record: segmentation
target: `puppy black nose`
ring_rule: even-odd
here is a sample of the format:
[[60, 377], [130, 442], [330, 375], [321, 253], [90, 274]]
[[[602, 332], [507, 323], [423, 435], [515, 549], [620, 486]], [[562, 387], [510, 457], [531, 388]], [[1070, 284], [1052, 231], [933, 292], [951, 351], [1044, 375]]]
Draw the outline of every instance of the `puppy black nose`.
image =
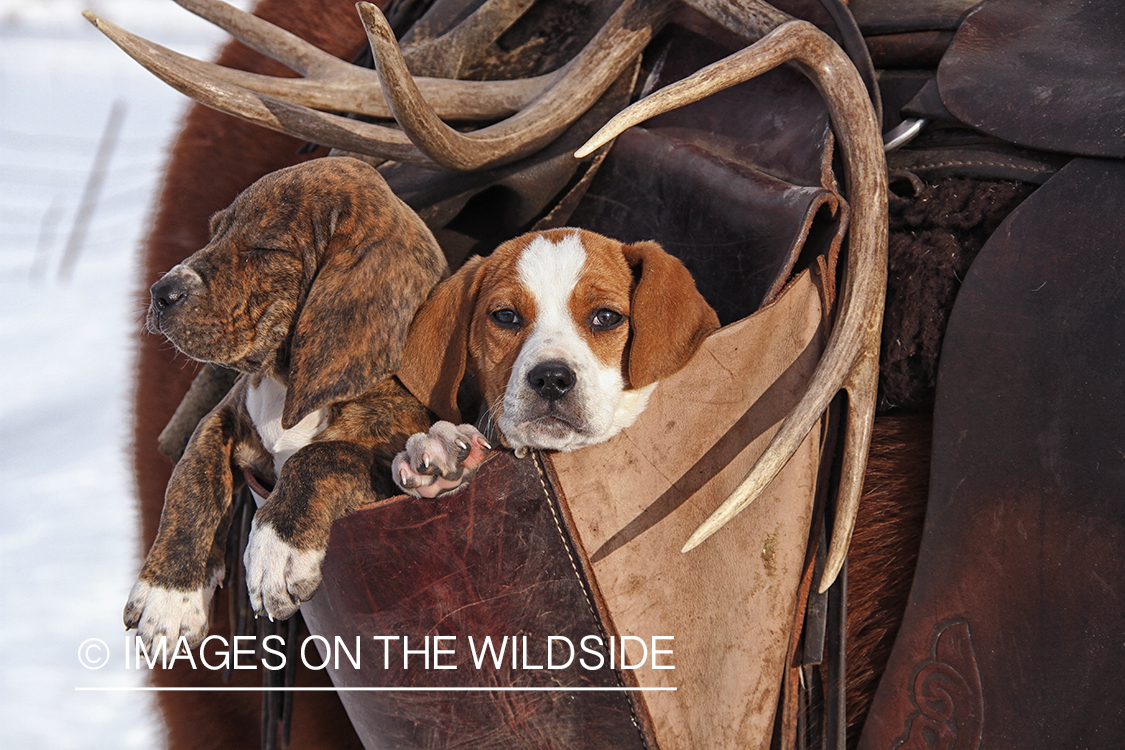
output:
[[564, 363], [560, 361], [546, 361], [535, 366], [528, 374], [527, 378], [531, 388], [543, 398], [549, 401], [554, 401], [560, 399], [575, 385], [576, 377], [573, 371]]
[[163, 311], [177, 304], [188, 296], [188, 292], [182, 280], [174, 276], [166, 276], [150, 287], [151, 301], [156, 310]]

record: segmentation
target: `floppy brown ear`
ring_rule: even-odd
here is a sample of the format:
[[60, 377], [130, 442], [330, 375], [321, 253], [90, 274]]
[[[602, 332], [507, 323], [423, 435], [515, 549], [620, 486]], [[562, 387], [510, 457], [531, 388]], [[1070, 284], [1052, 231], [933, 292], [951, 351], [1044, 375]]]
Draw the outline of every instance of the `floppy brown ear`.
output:
[[408, 333], [400, 367], [397, 373], [399, 379], [410, 392], [443, 420], [459, 424], [462, 420], [457, 403], [458, 390], [465, 374], [471, 317], [479, 291], [478, 271], [484, 259], [474, 256], [451, 277], [436, 287], [416, 315]]
[[[305, 303], [300, 312], [290, 344], [289, 380], [282, 422], [287, 430], [318, 408], [360, 396], [376, 382], [393, 374], [399, 366], [409, 324], [430, 291], [447, 271], [446, 261], [431, 233], [413, 212], [388, 190], [376, 197], [377, 207], [364, 206], [342, 217], [334, 210], [320, 221], [324, 226], [316, 230], [329, 237]], [[373, 190], [377, 188], [363, 183], [360, 190]]]
[[665, 378], [682, 368], [695, 353], [704, 339], [720, 327], [717, 315], [698, 291], [690, 274], [680, 261], [666, 252], [655, 242], [641, 242], [622, 247], [626, 260], [638, 280], [633, 292], [630, 316], [632, 335], [628, 358], [629, 388], [639, 388]]

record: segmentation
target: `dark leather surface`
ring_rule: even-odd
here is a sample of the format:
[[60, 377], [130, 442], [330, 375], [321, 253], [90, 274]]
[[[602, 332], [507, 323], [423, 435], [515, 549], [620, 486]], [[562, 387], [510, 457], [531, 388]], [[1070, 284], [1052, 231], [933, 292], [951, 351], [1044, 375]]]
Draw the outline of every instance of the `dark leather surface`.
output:
[[883, 78], [888, 70], [936, 68], [953, 37], [953, 31], [919, 31], [891, 34], [881, 34], [864, 37], [874, 65], [881, 70], [880, 89], [883, 85]]
[[[507, 659], [498, 670], [489, 660], [478, 670], [473, 663], [468, 637], [479, 643], [485, 637], [528, 636], [527, 666], [543, 665], [548, 636], [566, 636], [577, 646], [586, 635], [605, 635], [584, 583], [579, 577], [534, 456], [520, 461], [505, 452], [486, 462], [466, 490], [435, 500], [400, 498], [350, 515], [334, 525], [320, 590], [301, 610], [312, 632], [342, 637], [349, 646], [361, 635], [364, 663], [361, 671], [345, 661], [331, 672], [336, 687], [621, 687], [620, 673], [607, 667], [589, 672], [576, 663], [566, 670], [525, 669], [522, 652], [515, 669]], [[444, 748], [564, 750], [644, 747], [631, 699], [625, 692], [388, 692], [340, 692], [358, 734], [369, 750], [396, 748]], [[411, 649], [421, 648], [425, 636], [457, 636], [442, 643], [456, 653], [441, 656], [441, 663], [456, 665], [457, 669], [424, 669], [423, 655], [410, 655], [410, 669], [403, 669], [402, 640], [390, 644], [390, 669], [384, 669], [384, 650], [372, 635], [408, 636]]]
[[946, 31], [956, 29], [963, 15], [980, 0], [851, 0], [850, 7], [861, 29], [866, 35], [929, 31]]
[[987, 0], [969, 15], [959, 29], [938, 70], [938, 87], [948, 111], [970, 126], [1018, 145], [1090, 156], [1125, 157], [1125, 8], [1120, 3], [1101, 0]]
[[903, 114], [913, 117], [919, 117], [931, 120], [956, 123], [958, 120], [946, 108], [938, 90], [936, 78], [932, 78], [923, 85], [912, 99], [903, 106]]
[[900, 748], [1108, 748], [1125, 746], [1125, 683], [1120, 674], [1125, 654], [1125, 457], [1122, 440], [1125, 409], [1125, 250], [1121, 241], [1125, 211], [1125, 162], [1075, 159], [1024, 202], [992, 236], [969, 271], [949, 322], [938, 383], [929, 505], [917, 571], [903, 624], [862, 736], [861, 750]]
[[[646, 129], [709, 148], [742, 165], [801, 186], [823, 186], [827, 160], [831, 158], [831, 146], [828, 140], [829, 121], [826, 108], [814, 86], [797, 70], [783, 67], [710, 96], [703, 100], [657, 116], [643, 123]], [[657, 37], [646, 52], [644, 91], [653, 91], [679, 80], [733, 52], [706, 38], [672, 25]]]
[[[683, 262], [724, 325], [742, 319], [777, 294], [807, 243], [806, 257], [837, 248], [846, 224], [846, 207], [839, 195], [829, 188], [832, 144], [825, 107], [814, 87], [797, 72], [783, 67], [683, 108], [653, 118], [619, 136], [570, 222], [624, 241], [654, 240]], [[676, 26], [663, 31], [646, 55], [643, 90], [657, 90], [726, 55], [729, 51], [708, 39]]]
[[[683, 262], [724, 324], [744, 318], [777, 293], [792, 270], [807, 239], [809, 256], [839, 244], [847, 211], [837, 193], [827, 189], [832, 148], [826, 110], [814, 87], [795, 70], [779, 69], [691, 105], [654, 118], [620, 136], [571, 219], [572, 223], [626, 241], [655, 240]], [[674, 26], [663, 33], [646, 56], [644, 90], [656, 90], [724, 56], [728, 51], [705, 38]]]
[[814, 246], [810, 251], [823, 252], [832, 241], [839, 242], [842, 198], [823, 188], [797, 187], [740, 165], [698, 146], [641, 128], [631, 128], [618, 139], [573, 218], [576, 224], [628, 242], [654, 239], [683, 262], [724, 325], [739, 320], [756, 311], [763, 302], [777, 292], [790, 273], [806, 239]]

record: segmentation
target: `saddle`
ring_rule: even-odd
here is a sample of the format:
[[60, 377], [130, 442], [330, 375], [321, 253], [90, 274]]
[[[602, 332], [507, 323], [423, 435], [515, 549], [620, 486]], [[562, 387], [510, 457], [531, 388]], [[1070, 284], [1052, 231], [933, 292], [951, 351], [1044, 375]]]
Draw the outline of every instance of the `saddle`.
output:
[[906, 615], [866, 723], [860, 747], [1112, 747], [1125, 741], [1121, 685], [1112, 675], [1125, 611], [1119, 603], [1124, 571], [1125, 512], [1118, 489], [1125, 480], [1125, 460], [1111, 448], [1122, 397], [1122, 293], [1111, 277], [1123, 260], [1119, 240], [1125, 167], [1120, 161], [1075, 158], [1013, 212], [982, 249], [965, 280], [950, 318], [937, 386], [930, 493], [924, 536]]
[[[995, 219], [974, 243], [962, 269], [963, 279], [932, 369], [933, 446], [928, 503], [915, 572], [903, 620], [858, 742], [859, 748], [1108, 747], [1123, 743], [1119, 689], [1103, 670], [1125, 612], [1118, 603], [1123, 559], [1115, 547], [1124, 529], [1121, 505], [1114, 500], [1125, 462], [1105, 452], [1116, 429], [1108, 422], [1121, 395], [1117, 325], [1122, 308], [1121, 294], [1107, 285], [1107, 269], [1119, 266], [1121, 217], [1122, 133], [1110, 122], [1121, 120], [1123, 95], [1121, 38], [1125, 25], [1116, 11], [1097, 3], [1044, 3], [992, 0], [979, 5], [960, 20], [935, 71], [901, 109], [907, 117], [925, 118], [931, 125], [906, 151], [888, 153], [889, 167], [928, 184], [917, 195], [933, 199], [929, 186], [966, 177], [988, 180], [996, 193], [1018, 189], [994, 203]], [[890, 293], [887, 320], [897, 317]]]

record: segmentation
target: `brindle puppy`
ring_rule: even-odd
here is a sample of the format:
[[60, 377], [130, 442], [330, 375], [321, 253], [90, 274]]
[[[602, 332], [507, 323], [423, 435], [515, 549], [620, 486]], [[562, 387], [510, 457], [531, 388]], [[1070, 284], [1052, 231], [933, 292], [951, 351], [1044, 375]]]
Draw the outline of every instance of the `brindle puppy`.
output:
[[290, 617], [316, 591], [332, 521], [362, 505], [394, 494], [388, 466], [409, 435], [429, 428], [430, 414], [391, 375], [398, 366], [407, 328], [417, 308], [448, 270], [439, 246], [421, 220], [391, 192], [376, 170], [352, 158], [322, 158], [264, 176], [212, 219], [212, 241], [152, 285], [147, 325], [193, 359], [220, 364], [244, 373], [219, 405], [199, 423], [168, 485], [159, 531], [125, 609], [124, 622], [148, 643], [162, 634], [197, 645], [207, 633], [208, 603], [224, 575], [223, 545], [233, 491], [242, 485], [245, 470], [274, 491], [256, 512], [245, 557], [249, 592], [255, 612], [278, 618]]

